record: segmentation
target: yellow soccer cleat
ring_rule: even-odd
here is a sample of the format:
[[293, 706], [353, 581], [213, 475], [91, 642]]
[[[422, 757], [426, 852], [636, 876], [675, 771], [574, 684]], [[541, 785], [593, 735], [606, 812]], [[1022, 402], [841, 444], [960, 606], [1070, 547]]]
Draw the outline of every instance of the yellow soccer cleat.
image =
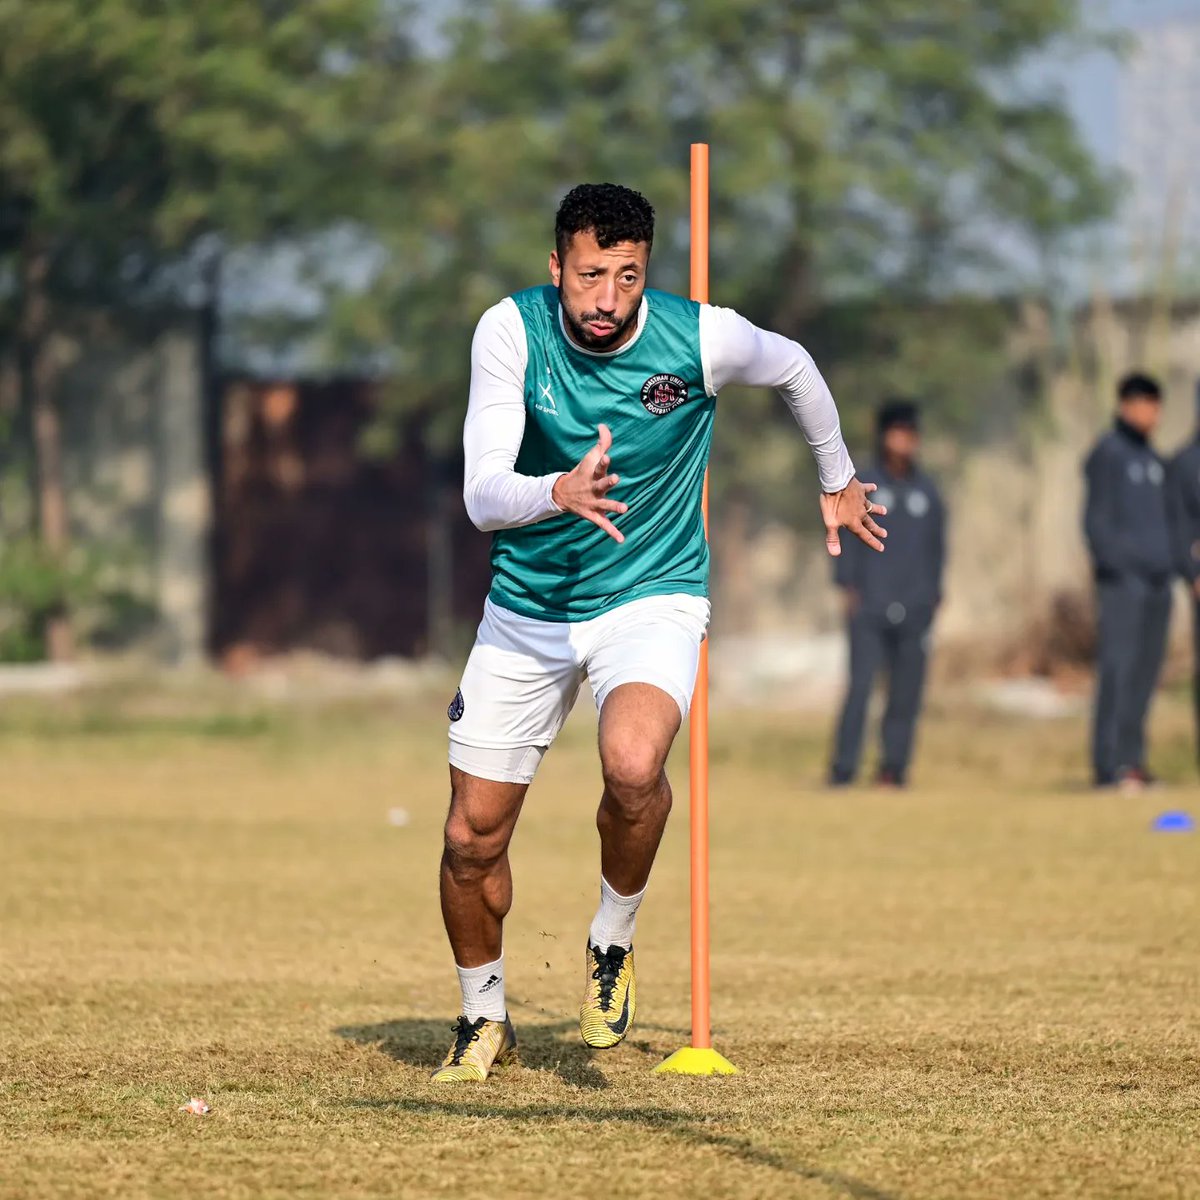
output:
[[580, 1029], [583, 1040], [589, 1047], [600, 1049], [613, 1047], [623, 1040], [632, 1024], [636, 1006], [636, 993], [633, 952], [614, 945], [603, 952], [589, 944], [586, 949], [585, 966], [587, 973], [584, 997], [580, 1012]]
[[441, 1066], [431, 1074], [432, 1082], [482, 1082], [494, 1068], [510, 1065], [516, 1061], [517, 1045], [515, 1033], [511, 1022], [507, 1016], [501, 1022], [481, 1017], [469, 1022], [465, 1016], [460, 1016], [454, 1026], [455, 1040]]

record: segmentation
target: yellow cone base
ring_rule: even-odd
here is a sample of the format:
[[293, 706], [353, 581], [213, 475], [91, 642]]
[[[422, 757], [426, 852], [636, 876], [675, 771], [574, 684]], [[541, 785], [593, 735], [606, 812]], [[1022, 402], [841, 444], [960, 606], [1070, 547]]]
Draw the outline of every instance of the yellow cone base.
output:
[[653, 1069], [655, 1073], [668, 1073], [697, 1076], [737, 1074], [739, 1070], [718, 1052], [710, 1048], [685, 1047], [675, 1052]]

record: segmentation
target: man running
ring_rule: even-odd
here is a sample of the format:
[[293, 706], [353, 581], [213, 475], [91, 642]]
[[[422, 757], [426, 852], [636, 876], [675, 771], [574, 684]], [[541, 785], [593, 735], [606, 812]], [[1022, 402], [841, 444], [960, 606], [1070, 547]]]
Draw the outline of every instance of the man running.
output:
[[588, 677], [599, 709], [601, 899], [587, 939], [580, 1029], [587, 1046], [616, 1046], [632, 1027], [636, 1000], [632, 945], [636, 917], [672, 802], [664, 764], [690, 703], [709, 616], [707, 547], [700, 507], [717, 394], [729, 382], [778, 388], [817, 457], [827, 549], [836, 556], [842, 526], [879, 551], [885, 534], [872, 517], [885, 514], [854, 475], [831, 395], [806, 350], [786, 338], [760, 330], [734, 312], [645, 288], [655, 216], [645, 197], [624, 187], [603, 183], [573, 188], [558, 209], [549, 285], [518, 292], [484, 313], [474, 334], [469, 404], [464, 433], [466, 510], [478, 528], [493, 532], [493, 582], [473, 649], [449, 711], [451, 797], [441, 869], [441, 906], [463, 994], [454, 1040], [434, 1081], [480, 1080], [515, 1053], [516, 1039], [506, 1008], [501, 926], [513, 900], [508, 846], [528, 787]]

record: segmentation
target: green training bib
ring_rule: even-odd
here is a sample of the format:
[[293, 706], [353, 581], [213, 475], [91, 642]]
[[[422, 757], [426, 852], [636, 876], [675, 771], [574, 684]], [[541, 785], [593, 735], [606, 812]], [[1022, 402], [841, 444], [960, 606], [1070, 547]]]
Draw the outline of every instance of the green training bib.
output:
[[711, 444], [716, 399], [706, 394], [700, 350], [698, 303], [647, 288], [645, 324], [634, 340], [612, 354], [592, 354], [574, 345], [561, 326], [557, 290], [549, 285], [514, 294], [526, 331], [528, 353], [524, 397], [527, 424], [514, 470], [533, 477], [572, 469], [597, 440], [597, 426], [604, 422], [612, 431], [611, 470], [621, 478], [611, 495], [629, 505], [629, 511], [612, 519], [627, 539], [621, 545], [591, 522], [568, 512], [522, 528], [498, 531], [492, 541], [493, 603], [526, 616], [549, 621], [579, 621], [596, 617], [634, 599], [673, 593], [708, 595], [709, 557], [701, 510], [703, 480]]

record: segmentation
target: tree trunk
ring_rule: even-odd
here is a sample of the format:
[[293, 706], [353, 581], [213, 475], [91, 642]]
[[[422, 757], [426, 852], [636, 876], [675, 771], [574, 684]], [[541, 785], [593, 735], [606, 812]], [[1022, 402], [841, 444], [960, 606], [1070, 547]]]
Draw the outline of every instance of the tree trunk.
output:
[[744, 496], [735, 494], [728, 497], [721, 513], [719, 522], [712, 522], [713, 531], [718, 533], [717, 548], [714, 554], [714, 611], [719, 611], [719, 631], [728, 634], [746, 634], [754, 631], [757, 597], [750, 558], [751, 546], [751, 509]]
[[769, 308], [771, 327], [789, 337], [794, 336], [811, 316], [814, 308], [814, 296], [812, 284], [812, 255], [808, 243], [798, 237], [781, 254], [779, 267], [774, 274], [774, 281], [764, 281], [763, 308]]
[[[69, 547], [69, 528], [63, 472], [61, 421], [54, 392], [57, 372], [49, 349], [50, 305], [47, 287], [50, 259], [48, 249], [34, 242], [26, 244], [22, 252], [19, 339], [23, 400], [30, 415], [34, 457], [38, 535], [44, 549], [55, 563], [63, 564]], [[44, 638], [47, 657], [54, 662], [70, 661], [74, 652], [73, 637], [64, 600], [44, 615]]]
[[158, 526], [155, 566], [161, 649], [166, 662], [174, 666], [192, 665], [202, 660], [206, 649], [210, 589], [209, 542], [212, 526], [212, 489], [205, 459], [202, 382], [203, 374], [198, 341], [192, 329], [173, 328], [160, 335], [158, 352], [162, 377], [157, 413], [157, 447], [155, 456]]
[[226, 551], [224, 531], [224, 395], [218, 364], [218, 340], [220, 333], [221, 300], [224, 269], [224, 250], [218, 246], [204, 264], [205, 300], [200, 316], [203, 418], [205, 460], [212, 510], [207, 552], [207, 571], [209, 582], [205, 643], [209, 653], [215, 653], [222, 642], [222, 574]]

